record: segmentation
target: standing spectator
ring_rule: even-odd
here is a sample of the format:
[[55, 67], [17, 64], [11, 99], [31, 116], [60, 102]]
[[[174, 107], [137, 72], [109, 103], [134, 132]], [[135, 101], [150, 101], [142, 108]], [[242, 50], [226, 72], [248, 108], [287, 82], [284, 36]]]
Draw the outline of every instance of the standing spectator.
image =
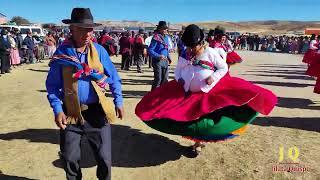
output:
[[292, 44], [292, 52], [293, 54], [297, 54], [298, 52], [299, 47], [298, 40], [296, 37], [295, 38], [291, 38], [293, 39]]
[[114, 43], [113, 46], [114, 44], [114, 49], [116, 57], [117, 57], [119, 53], [119, 48], [120, 50], [119, 45], [119, 40], [120, 40], [118, 35], [116, 34], [118, 33], [114, 33], [112, 36], [112, 38]]
[[247, 49], [251, 51], [254, 49], [254, 39], [250, 34], [247, 39], [247, 43], [248, 45]]
[[19, 30], [17, 29], [14, 31], [16, 32], [16, 36], [18, 51], [19, 51], [20, 63], [24, 63], [25, 62], [24, 55], [23, 57], [24, 53], [24, 50], [22, 49], [23, 43], [23, 38]]
[[301, 35], [298, 39], [298, 54], [301, 54], [302, 52], [302, 51], [304, 44], [303, 40], [304, 40], [302, 36]]
[[128, 32], [124, 33], [123, 32], [123, 36], [120, 38], [119, 42], [120, 46], [120, 53], [122, 57], [121, 64], [121, 70], [129, 70], [129, 66], [131, 59], [131, 54], [132, 52], [130, 40], [130, 33]]
[[23, 43], [23, 44], [27, 46], [27, 59], [30, 61], [28, 62], [32, 64], [36, 63], [34, 61], [34, 51], [35, 45], [33, 40], [31, 31], [29, 31], [28, 30], [27, 35], [24, 40]]
[[49, 58], [51, 58], [56, 50], [56, 40], [52, 33], [50, 31], [45, 39], [45, 43], [47, 44], [48, 48], [48, 54]]
[[261, 40], [261, 51], [267, 51], [268, 43], [267, 37], [265, 35]]
[[[134, 41], [135, 37], [135, 32], [133, 31], [131, 31], [130, 39], [131, 49], [133, 50]], [[130, 62], [129, 67], [133, 65], [136, 65], [134, 61], [134, 57], [133, 52], [130, 57]]]
[[254, 41], [255, 51], [258, 51], [259, 49], [260, 41], [260, 37], [257, 35], [255, 35]]
[[0, 50], [1, 68], [1, 74], [10, 73], [10, 50], [11, 46], [8, 39], [8, 31], [4, 29], [2, 29], [0, 39]]
[[15, 67], [15, 66], [20, 64], [20, 58], [19, 54], [17, 41], [16, 39], [15, 32], [13, 31], [8, 35], [8, 39], [11, 46], [10, 53], [10, 61], [12, 66]]
[[35, 57], [37, 61], [37, 62], [41, 62], [41, 60], [44, 60], [44, 52], [43, 41], [36, 32], [35, 32], [33, 36], [33, 40], [35, 45], [34, 52]]
[[66, 38], [65, 39], [65, 34], [62, 32], [60, 35], [60, 36], [58, 40], [58, 47], [64, 42]]
[[239, 51], [240, 47], [240, 37], [237, 37], [235, 38], [234, 49], [238, 49]]
[[288, 40], [288, 53], [293, 53], [293, 48], [294, 50], [293, 44], [293, 40], [294, 39], [290, 38]]
[[302, 54], [306, 53], [309, 47], [309, 42], [310, 44], [309, 38], [306, 36], [305, 35], [303, 42], [303, 47], [301, 52]]
[[144, 64], [148, 64], [148, 56], [147, 49], [149, 45], [145, 45], [147, 44], [145, 43], [147, 38], [149, 37], [147, 33], [144, 33], [143, 36], [145, 46], [143, 54], [144, 54]]
[[[147, 49], [150, 45], [153, 37], [153, 32], [149, 32], [149, 34], [147, 38], [145, 40], [145, 44], [147, 47]], [[151, 68], [152, 60], [152, 59], [151, 55], [147, 52], [147, 58], [149, 66], [149, 68]]]
[[282, 53], [284, 50], [284, 46], [285, 40], [284, 36], [281, 36], [279, 39], [278, 44], [277, 42], [277, 47]]
[[241, 48], [242, 50], [248, 48], [246, 47], [247, 45], [247, 37], [243, 35], [242, 35], [240, 39]]
[[98, 40], [98, 43], [104, 47], [107, 51], [109, 55], [109, 56], [113, 56], [115, 53], [115, 51], [113, 45], [113, 40], [111, 36], [109, 36], [109, 33], [107, 29], [104, 29], [102, 32], [101, 36]]
[[168, 27], [166, 22], [164, 21], [159, 21], [157, 28], [150, 45], [148, 49], [148, 51], [152, 57], [153, 62], [152, 62], [154, 73], [154, 79], [152, 87], [152, 90], [167, 82], [168, 80], [168, 66], [170, 62], [171, 64], [171, 58], [170, 58], [168, 46], [169, 42], [169, 38], [167, 35], [167, 31]]
[[145, 46], [143, 36], [144, 32], [141, 28], [136, 36], [134, 42], [134, 46], [133, 50], [134, 54], [134, 58], [137, 65], [137, 71], [138, 73], [142, 73], [141, 66], [143, 65], [144, 59], [144, 50]]

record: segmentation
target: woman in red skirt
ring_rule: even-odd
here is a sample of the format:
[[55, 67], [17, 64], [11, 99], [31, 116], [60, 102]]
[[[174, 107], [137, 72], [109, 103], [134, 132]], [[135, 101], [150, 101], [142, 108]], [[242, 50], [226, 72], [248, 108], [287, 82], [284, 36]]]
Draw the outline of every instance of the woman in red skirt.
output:
[[319, 35], [317, 40], [315, 34], [312, 34], [310, 41], [309, 48], [305, 54], [304, 55], [303, 61], [301, 62], [307, 63], [309, 66], [315, 58], [317, 50], [318, 50], [319, 40], [320, 36]]
[[230, 76], [228, 72], [228, 68], [226, 63], [219, 54], [216, 48], [207, 47], [204, 41], [204, 35], [202, 30], [197, 26], [193, 24], [186, 27], [182, 37], [183, 44], [188, 48], [180, 55], [175, 73], [175, 79], [157, 88], [145, 95], [137, 105], [135, 111], [136, 115], [146, 124], [150, 127], [159, 131], [170, 134], [180, 135], [188, 139], [195, 141], [191, 151], [195, 156], [199, 154], [203, 146], [202, 142], [214, 142], [221, 141], [235, 137], [244, 132], [248, 124], [254, 120], [258, 113], [268, 115], [272, 110], [277, 102], [277, 97], [270, 91], [242, 79]]
[[214, 29], [215, 39], [215, 43], [211, 43], [210, 46], [210, 47], [215, 48], [220, 48], [224, 50], [227, 55], [226, 56], [226, 61], [229, 67], [234, 64], [242, 62], [242, 58], [234, 51], [231, 41], [229, 40], [228, 39], [227, 35], [226, 35], [224, 30], [218, 27]]
[[315, 52], [313, 59], [310, 63], [307, 70], [306, 74], [313, 77], [317, 78], [314, 90], [314, 93], [320, 94], [320, 50], [319, 50]]

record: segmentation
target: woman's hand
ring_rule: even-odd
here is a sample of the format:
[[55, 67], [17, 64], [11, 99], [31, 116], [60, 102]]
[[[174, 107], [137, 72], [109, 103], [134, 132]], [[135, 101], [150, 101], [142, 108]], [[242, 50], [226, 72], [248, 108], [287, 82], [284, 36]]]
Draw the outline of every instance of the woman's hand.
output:
[[210, 76], [206, 79], [206, 83], [209, 85], [211, 85], [214, 81], [213, 77], [211, 76]]

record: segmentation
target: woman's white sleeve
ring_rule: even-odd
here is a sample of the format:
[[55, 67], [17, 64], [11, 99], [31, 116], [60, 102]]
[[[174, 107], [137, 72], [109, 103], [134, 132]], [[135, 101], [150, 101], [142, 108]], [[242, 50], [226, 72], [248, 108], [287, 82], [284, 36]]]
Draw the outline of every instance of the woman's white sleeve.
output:
[[316, 45], [317, 44], [315, 40], [312, 40], [310, 43], [310, 49], [318, 49], [318, 47], [314, 45]]
[[230, 52], [234, 50], [233, 47], [233, 46], [230, 40], [227, 40], [229, 48], [229, 50]]
[[213, 52], [213, 62], [216, 69], [216, 70], [212, 75], [213, 78], [215, 82], [218, 81], [227, 74], [228, 70], [228, 66], [225, 60], [222, 59], [220, 55], [216, 52]]
[[223, 48], [217, 48], [219, 54], [222, 59], [226, 62], [227, 58], [227, 54], [224, 50]]
[[184, 65], [184, 63], [182, 63], [186, 60], [184, 59], [185, 58], [179, 57], [177, 65], [175, 71], [174, 70], [175, 80], [178, 81], [181, 77], [181, 71]]

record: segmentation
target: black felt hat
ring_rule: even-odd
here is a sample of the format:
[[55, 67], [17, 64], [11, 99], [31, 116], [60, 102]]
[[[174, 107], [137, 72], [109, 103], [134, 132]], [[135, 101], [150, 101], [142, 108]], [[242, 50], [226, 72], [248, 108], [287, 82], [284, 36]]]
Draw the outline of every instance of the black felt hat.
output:
[[192, 24], [186, 27], [181, 39], [182, 39], [183, 43], [188, 47], [193, 47], [199, 44], [203, 41], [204, 37], [204, 34], [202, 30], [196, 25], [194, 24]]
[[166, 21], [159, 21], [159, 22], [157, 26], [157, 30], [164, 29], [168, 29], [168, 27]]
[[222, 28], [218, 26], [218, 28], [217, 26], [214, 30], [214, 35], [226, 35], [225, 32], [226, 31]]
[[214, 36], [215, 32], [213, 29], [210, 29], [209, 34], [208, 32], [208, 36]]
[[71, 15], [71, 19], [66, 19], [62, 20], [63, 23], [68, 24], [72, 24], [76, 26], [87, 28], [91, 28], [96, 27], [101, 25], [102, 24], [94, 23], [93, 18], [93, 17], [89, 8], [74, 8], [72, 11]]

